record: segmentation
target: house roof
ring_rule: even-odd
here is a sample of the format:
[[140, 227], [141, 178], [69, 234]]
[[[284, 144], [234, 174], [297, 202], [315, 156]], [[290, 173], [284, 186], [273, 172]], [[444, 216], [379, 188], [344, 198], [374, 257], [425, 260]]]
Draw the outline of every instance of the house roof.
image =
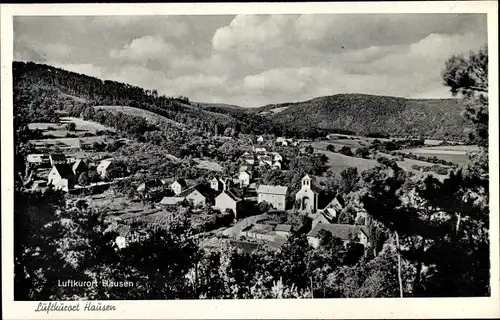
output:
[[58, 172], [61, 177], [61, 178], [66, 179], [74, 177], [74, 173], [71, 166], [69, 164], [65, 163], [63, 164], [56, 164], [53, 166]]
[[279, 231], [290, 232], [292, 230], [292, 226], [288, 224], [279, 224], [275, 227], [275, 231]]
[[271, 194], [286, 195], [287, 191], [288, 188], [286, 186], [282, 186], [264, 185], [259, 185], [257, 192], [258, 193]]
[[50, 156], [53, 161], [66, 161], [66, 158], [64, 154], [51, 154]]
[[368, 228], [364, 226], [345, 224], [328, 224], [318, 223], [308, 234], [308, 236], [313, 237], [318, 237], [320, 231], [323, 230], [329, 232], [334, 236], [339, 238], [343, 240], [350, 240], [357, 235], [360, 231], [367, 235], [368, 235]]
[[249, 177], [250, 175], [250, 173], [249, 172], [245, 170], [246, 171], [240, 171], [239, 174], [240, 175], [244, 173], [246, 173]]
[[240, 166], [239, 171], [240, 172], [241, 172], [248, 171], [246, 172], [253, 170], [253, 166], [249, 165], [242, 165], [244, 166]]
[[140, 184], [137, 189], [139, 191], [144, 190], [147, 188], [151, 188], [158, 187], [162, 185], [163, 185], [162, 181], [158, 179], [150, 179], [152, 180], [148, 180]]
[[128, 225], [121, 225], [117, 227], [116, 231], [119, 235], [120, 236], [124, 237], [128, 235], [130, 233], [131, 227]]
[[180, 178], [178, 179], [176, 179], [172, 184], [176, 182], [179, 183], [182, 187], [186, 187], [187, 185], [186, 181], [184, 180], [186, 179]]
[[177, 196], [180, 197], [186, 197], [196, 190], [197, 191], [203, 196], [208, 199], [213, 199], [217, 196], [218, 192], [211, 188], [211, 187], [204, 184], [198, 184], [182, 192]]
[[183, 198], [181, 197], [164, 197], [160, 202], [160, 204], [165, 205], [174, 205], [178, 203], [183, 201]]
[[345, 207], [345, 202], [343, 198], [338, 194], [337, 194], [327, 202], [323, 201], [322, 202], [324, 205], [320, 208], [325, 209], [329, 207], [336, 199], [342, 208]]
[[72, 169], [75, 171], [77, 169], [81, 166], [85, 167], [86, 165], [86, 163], [82, 160], [84, 159], [77, 159], [73, 164]]
[[226, 190], [224, 191], [217, 196], [219, 196], [223, 194], [225, 194], [229, 196], [233, 201], [237, 202], [242, 201], [241, 196], [237, 191], [233, 190]]
[[112, 163], [112, 159], [104, 159], [106, 160], [102, 160], [98, 166], [98, 169], [107, 169], [110, 165]]

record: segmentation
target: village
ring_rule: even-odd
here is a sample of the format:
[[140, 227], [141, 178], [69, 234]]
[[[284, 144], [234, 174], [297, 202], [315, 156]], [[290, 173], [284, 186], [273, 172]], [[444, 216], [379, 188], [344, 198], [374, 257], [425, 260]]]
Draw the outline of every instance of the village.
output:
[[[306, 173], [301, 179], [299, 188], [292, 193], [291, 187], [286, 185], [271, 185], [263, 183], [259, 177], [261, 172], [267, 170], [279, 171], [287, 169], [288, 160], [273, 147], [285, 148], [289, 147], [298, 148], [307, 140], [294, 139], [282, 137], [256, 136], [252, 149], [244, 151], [235, 163], [238, 167], [238, 172], [233, 175], [223, 175], [220, 171], [205, 179], [187, 179], [183, 177], [173, 177], [164, 179], [152, 178], [136, 184], [133, 201], [123, 205], [123, 212], [112, 212], [111, 206], [104, 206], [109, 210], [113, 228], [119, 235], [116, 239], [117, 250], [127, 247], [131, 242], [140, 241], [143, 230], [138, 221], [153, 221], [168, 224], [166, 217], [169, 212], [179, 210], [190, 210], [194, 216], [198, 215], [202, 216], [210, 212], [215, 215], [226, 217], [223, 224], [215, 224], [217, 229], [205, 228], [195, 235], [203, 247], [216, 249], [224, 241], [250, 251], [260, 246], [277, 249], [282, 245], [293, 232], [306, 233], [310, 245], [314, 248], [320, 246], [320, 233], [325, 232], [341, 239], [346, 243], [356, 243], [367, 249], [369, 245], [369, 232], [365, 211], [359, 211], [356, 221], [363, 221], [357, 224], [338, 224], [338, 215], [346, 205], [342, 195], [338, 194], [325, 197], [315, 176]], [[83, 199], [91, 206], [100, 201], [105, 201], [115, 196], [109, 190], [113, 185], [133, 177], [127, 175], [127, 169], [123, 162], [110, 158], [100, 159], [95, 157], [81, 158], [66, 155], [60, 152], [27, 154], [26, 161], [28, 167], [34, 169], [34, 179], [31, 190], [43, 190], [49, 188], [67, 193], [69, 198], [68, 203], [75, 203]], [[149, 201], [149, 208], [131, 209], [140, 199], [143, 203], [151, 194], [155, 194], [156, 201]]]

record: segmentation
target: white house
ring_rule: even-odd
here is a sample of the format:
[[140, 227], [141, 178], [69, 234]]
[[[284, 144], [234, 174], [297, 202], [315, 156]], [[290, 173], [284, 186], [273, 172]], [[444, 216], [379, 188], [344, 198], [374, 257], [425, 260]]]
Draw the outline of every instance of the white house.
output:
[[187, 184], [185, 180], [181, 178], [176, 180], [171, 184], [170, 183], [170, 188], [171, 188], [175, 195], [179, 195], [181, 193], [187, 188]]
[[210, 185], [213, 190], [218, 191], [222, 191], [224, 187], [224, 181], [218, 177], [215, 177], [210, 180]]
[[281, 162], [277, 161], [275, 161], [272, 166], [275, 170], [276, 169], [281, 170], [282, 168]]
[[258, 147], [254, 148], [254, 151], [257, 153], [265, 153], [267, 152], [266, 148], [261, 147]]
[[277, 152], [271, 152], [268, 154], [272, 156], [274, 161], [283, 161], [283, 157]]
[[50, 163], [49, 157], [47, 155], [41, 154], [28, 154], [26, 160], [29, 163], [27, 164], [35, 165], [39, 165], [46, 164]]
[[244, 171], [240, 172], [238, 177], [240, 185], [243, 186], [247, 186], [250, 184], [251, 178], [251, 174], [247, 171]]
[[227, 191], [224, 191], [215, 198], [215, 208], [220, 210], [222, 212], [228, 209], [232, 210], [233, 214], [234, 212], [235, 217], [237, 217], [238, 211], [238, 204], [243, 200], [233, 192], [229, 190], [225, 190]]
[[286, 195], [288, 190], [286, 186], [261, 185], [260, 184], [257, 190], [258, 196], [258, 203], [265, 202], [269, 203], [273, 208], [280, 210], [285, 210], [286, 202]]
[[258, 140], [256, 141], [260, 143], [264, 142], [264, 140], [263, 136], [258, 136], [256, 140]]
[[108, 170], [111, 166], [113, 164], [113, 160], [111, 159], [104, 159], [106, 160], [102, 160], [97, 167], [97, 172], [103, 179], [106, 178], [107, 174], [108, 174]]
[[48, 178], [48, 185], [52, 185], [56, 189], [63, 190], [67, 192], [75, 186], [76, 182], [76, 177], [70, 165], [66, 163], [64, 164], [58, 164], [54, 165], [49, 173]]

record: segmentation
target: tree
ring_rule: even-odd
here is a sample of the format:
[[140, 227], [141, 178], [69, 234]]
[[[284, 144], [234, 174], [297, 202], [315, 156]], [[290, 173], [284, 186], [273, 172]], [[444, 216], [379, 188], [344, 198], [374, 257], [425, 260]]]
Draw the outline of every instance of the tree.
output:
[[360, 176], [356, 167], [349, 167], [349, 168], [342, 170], [340, 174], [340, 186], [339, 191], [344, 194], [346, 194], [356, 190], [358, 186], [359, 180], [360, 182]]
[[461, 54], [454, 55], [446, 61], [445, 65], [442, 72], [443, 83], [450, 88], [453, 95], [461, 95], [466, 105], [465, 117], [475, 125], [475, 133], [471, 137], [482, 147], [488, 147], [488, 120], [489, 116], [488, 107], [488, 52], [487, 45], [486, 45], [476, 52], [471, 52], [467, 55]]
[[71, 122], [66, 125], [68, 131], [75, 132], [76, 130], [76, 124], [73, 122]]
[[329, 144], [326, 146], [326, 150], [331, 152], [335, 152], [335, 146], [331, 144]]
[[78, 184], [82, 186], [85, 186], [89, 184], [90, 180], [89, 181], [89, 176], [87, 172], [84, 172], [80, 174], [78, 178]]
[[361, 148], [356, 149], [355, 154], [356, 157], [364, 158], [368, 158], [370, 154], [369, 149], [365, 147], [361, 147]]
[[346, 146], [343, 146], [339, 151], [339, 153], [343, 154], [347, 156], [353, 156], [353, 153], [350, 147]]
[[305, 151], [306, 153], [313, 154], [314, 152], [314, 147], [311, 145], [309, 145], [305, 147]]

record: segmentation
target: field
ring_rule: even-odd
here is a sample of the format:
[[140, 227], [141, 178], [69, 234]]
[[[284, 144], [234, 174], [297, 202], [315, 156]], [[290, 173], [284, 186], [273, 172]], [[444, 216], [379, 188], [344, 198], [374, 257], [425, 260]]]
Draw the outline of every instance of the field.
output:
[[350, 167], [357, 167], [359, 173], [360, 172], [372, 168], [378, 165], [376, 161], [369, 159], [358, 158], [346, 156], [342, 154], [327, 151], [319, 150], [315, 150], [315, 152], [323, 154], [327, 156], [328, 158], [327, 166], [329, 166], [331, 171], [337, 174], [339, 174], [341, 171]]
[[96, 109], [108, 111], [115, 113], [120, 112], [129, 115], [141, 117], [154, 124], [158, 124], [162, 122], [172, 124], [181, 127], [185, 127], [185, 125], [172, 120], [152, 112], [145, 110], [133, 107], [125, 106], [95, 106]]
[[211, 171], [222, 172], [223, 169], [222, 168], [219, 164], [211, 161], [205, 160], [193, 159], [198, 163], [196, 166], [197, 168], [209, 170]]
[[[79, 118], [71, 117], [61, 117], [59, 123], [32, 123], [28, 124], [29, 129], [34, 130], [34, 129], [43, 130], [42, 134], [45, 136], [51, 136], [63, 138], [67, 136], [67, 134], [72, 134], [77, 136], [81, 136], [87, 133], [95, 134], [99, 131], [116, 131], [112, 128], [107, 127], [96, 122], [84, 120]], [[76, 129], [74, 132], [68, 131], [66, 125], [69, 123], [75, 123]]]
[[32, 140], [31, 142], [37, 147], [54, 147], [58, 146], [62, 149], [67, 148], [80, 148], [80, 140], [85, 143], [101, 142], [105, 141], [105, 136], [94, 136], [92, 137], [70, 138], [54, 138], [48, 139]]
[[449, 146], [429, 147], [412, 149], [400, 150], [405, 153], [410, 153], [421, 156], [432, 157], [436, 157], [440, 159], [452, 162], [460, 165], [466, 163], [468, 159], [467, 153], [476, 152], [480, 149], [476, 146], [469, 146], [462, 145], [458, 146]]

